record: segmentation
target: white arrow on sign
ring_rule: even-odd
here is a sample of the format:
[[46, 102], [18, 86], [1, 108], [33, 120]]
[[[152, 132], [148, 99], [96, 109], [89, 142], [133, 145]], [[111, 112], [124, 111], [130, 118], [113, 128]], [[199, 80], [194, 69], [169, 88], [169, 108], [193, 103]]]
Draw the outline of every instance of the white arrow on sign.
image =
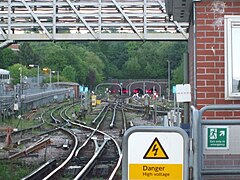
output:
[[222, 132], [221, 130], [219, 135], [221, 136], [225, 136], [225, 131], [222, 130]]

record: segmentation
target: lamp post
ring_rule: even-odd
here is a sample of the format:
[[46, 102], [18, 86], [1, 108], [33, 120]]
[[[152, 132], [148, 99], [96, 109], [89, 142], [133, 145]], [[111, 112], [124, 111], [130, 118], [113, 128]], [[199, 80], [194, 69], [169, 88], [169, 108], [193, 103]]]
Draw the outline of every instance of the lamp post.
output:
[[59, 71], [57, 71], [57, 76], [58, 88], [59, 86]]
[[170, 62], [171, 61], [167, 60], [168, 64], [168, 100], [170, 100], [170, 89], [171, 91], [170, 84], [170, 76], [171, 76], [170, 72], [171, 70], [170, 66]]
[[57, 73], [57, 84], [59, 88], [59, 71], [52, 71], [52, 73]]
[[[21, 95], [23, 94], [23, 82], [24, 84], [23, 77], [23, 67], [19, 67], [20, 75], [20, 81], [19, 79], [20, 83]], [[20, 95], [20, 97], [21, 97], [21, 96]]]
[[49, 69], [50, 80], [49, 85], [50, 83], [50, 87], [52, 87], [52, 71], [53, 70]]
[[32, 67], [37, 67], [37, 72], [38, 70], [37, 75], [37, 84], [40, 85], [40, 72], [39, 65], [31, 64], [28, 66], [30, 67], [34, 68]]
[[46, 67], [42, 69], [47, 75], [49, 72], [49, 85], [51, 88], [52, 84], [52, 70], [50, 68]]
[[20, 75], [19, 73], [20, 77], [19, 75], [19, 81], [21, 85], [22, 83], [22, 67], [19, 67], [19, 71]]
[[23, 88], [23, 73], [22, 75], [23, 71], [22, 67], [19, 67], [19, 72], [20, 70], [19, 74], [20, 72], [20, 81], [19, 79], [20, 83], [19, 92], [18, 99], [20, 106], [20, 118], [22, 115], [22, 102]]

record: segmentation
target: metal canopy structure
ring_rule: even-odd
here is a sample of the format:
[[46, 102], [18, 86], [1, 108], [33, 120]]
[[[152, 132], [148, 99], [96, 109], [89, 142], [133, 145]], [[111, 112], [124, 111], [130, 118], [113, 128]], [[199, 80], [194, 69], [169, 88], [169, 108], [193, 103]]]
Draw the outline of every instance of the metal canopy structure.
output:
[[166, 0], [166, 11], [169, 16], [175, 21], [182, 22], [188, 22], [190, 17], [191, 8], [192, 8], [193, 1], [201, 1], [199, 0]]
[[165, 0], [2, 0], [0, 4], [0, 41], [2, 41], [1, 47], [15, 41], [47, 41], [70, 40], [188, 40], [188, 35], [187, 30], [189, 23], [187, 22], [183, 22], [171, 21], [166, 13]]

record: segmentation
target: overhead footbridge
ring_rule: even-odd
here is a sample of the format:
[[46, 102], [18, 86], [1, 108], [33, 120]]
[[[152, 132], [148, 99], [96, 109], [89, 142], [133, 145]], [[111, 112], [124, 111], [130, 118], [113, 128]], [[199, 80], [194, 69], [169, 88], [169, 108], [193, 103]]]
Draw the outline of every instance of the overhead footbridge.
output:
[[166, 13], [166, 5], [172, 7], [172, 2], [170, 1], [166, 3], [165, 0], [1, 0], [0, 5], [0, 47], [3, 47], [15, 42], [22, 41], [45, 41], [92, 40], [139, 40], [143, 41], [148, 40], [187, 40], [188, 36], [188, 27], [189, 23], [180, 17], [178, 18], [179, 22], [177, 21]]

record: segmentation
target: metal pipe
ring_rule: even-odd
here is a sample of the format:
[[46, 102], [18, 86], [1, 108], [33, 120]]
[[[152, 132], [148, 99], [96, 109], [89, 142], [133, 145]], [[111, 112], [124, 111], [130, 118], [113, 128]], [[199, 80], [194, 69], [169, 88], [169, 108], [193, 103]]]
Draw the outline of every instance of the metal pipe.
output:
[[57, 83], [59, 89], [59, 71], [57, 71]]
[[231, 120], [233, 119], [225, 121], [221, 120], [213, 120], [215, 121], [211, 120], [205, 120], [201, 122], [203, 126], [204, 125], [240, 125], [240, 120]]
[[51, 68], [49, 72], [50, 78], [50, 82], [49, 83], [51, 88], [52, 84], [52, 81], [51, 83], [52, 79], [52, 72]]
[[[184, 84], [188, 84], [189, 82], [189, 72], [188, 74], [189, 70], [189, 64], [188, 53], [184, 53], [183, 57], [184, 59]], [[189, 102], [185, 102], [184, 105], [184, 118], [183, 122], [185, 123], [189, 123]]]
[[40, 70], [39, 65], [37, 65], [38, 71], [37, 77], [38, 75], [37, 79], [38, 87], [40, 84]]
[[199, 110], [201, 111], [200, 112], [203, 114], [205, 111], [210, 110], [238, 110], [240, 109], [240, 105], [239, 104], [235, 104], [234, 106], [234, 104], [228, 105], [224, 104], [226, 105], [222, 104], [217, 104], [219, 105], [209, 105], [205, 106]]
[[168, 100], [170, 100], [170, 75], [171, 77], [170, 69], [171, 71], [170, 66], [170, 62], [171, 61], [167, 60], [168, 64]]
[[193, 43], [193, 52], [194, 50], [193, 54], [194, 52], [193, 59], [193, 64], [194, 68], [193, 72], [194, 70], [193, 74], [194, 72], [193, 78], [194, 78], [193, 82], [194, 80], [193, 85], [193, 97], [194, 95], [193, 101], [193, 105], [196, 106], [197, 97], [196, 94], [197, 94], [196, 89], [197, 89], [196, 84], [196, 80], [197, 82], [196, 77], [197, 74], [196, 69], [197, 71], [196, 57], [197, 53], [196, 52], [196, 2], [193, 2], [193, 36], [194, 34]]
[[146, 85], [144, 80], [143, 83], [143, 94], [146, 94]]
[[[200, 135], [198, 125], [199, 127], [199, 111], [193, 106], [191, 106], [192, 114], [192, 131], [191, 135], [193, 140], [192, 147], [193, 145], [192, 149], [194, 153], [193, 154], [193, 179], [200, 179], [199, 172], [199, 152], [200, 152], [198, 148], [201, 141], [199, 139]], [[190, 159], [191, 161], [191, 158]]]
[[13, 15], [14, 11], [12, 12], [11, 8], [12, 8], [11, 0], [8, 0], [8, 27], [7, 40], [11, 40], [12, 38], [11, 27], [12, 29], [11, 25], [12, 13]]
[[201, 171], [202, 175], [215, 175], [215, 177], [218, 176], [231, 176], [232, 178], [232, 175], [240, 175], [240, 170], [238, 169], [208, 169], [208, 170], [206, 169], [205, 171], [205, 169]]

